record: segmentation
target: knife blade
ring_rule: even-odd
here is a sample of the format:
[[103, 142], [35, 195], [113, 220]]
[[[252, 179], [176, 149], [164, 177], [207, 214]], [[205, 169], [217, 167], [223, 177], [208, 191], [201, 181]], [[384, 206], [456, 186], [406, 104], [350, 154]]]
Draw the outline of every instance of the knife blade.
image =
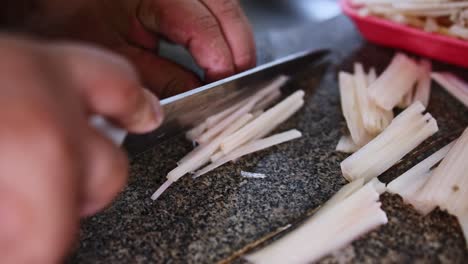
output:
[[131, 156], [133, 156], [146, 150], [166, 139], [179, 134], [194, 126], [208, 117], [238, 102], [244, 98], [254, 93], [266, 83], [281, 74], [286, 75], [293, 76], [302, 71], [315, 65], [319, 65], [329, 53], [328, 50], [313, 51], [297, 53], [275, 61], [257, 67], [233, 76], [192, 90], [160, 101], [165, 114], [165, 120], [161, 127], [150, 133], [143, 135], [128, 135], [125, 141], [124, 146]]

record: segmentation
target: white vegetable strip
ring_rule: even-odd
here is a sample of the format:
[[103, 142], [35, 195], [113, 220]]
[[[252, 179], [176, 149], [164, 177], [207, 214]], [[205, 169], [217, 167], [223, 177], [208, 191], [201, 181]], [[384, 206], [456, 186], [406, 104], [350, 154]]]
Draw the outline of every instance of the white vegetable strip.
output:
[[191, 159], [186, 160], [177, 167], [168, 173], [167, 177], [173, 181], [177, 181], [181, 177], [190, 172], [192, 172], [199, 168], [205, 164], [209, 161], [212, 154], [216, 152], [219, 148], [221, 142], [228, 136], [244, 126], [246, 124], [253, 118], [253, 114], [246, 114], [232, 124], [216, 138], [206, 145], [201, 146], [198, 152], [190, 158]]
[[[218, 148], [219, 150], [219, 145], [221, 140], [235, 132], [241, 128], [246, 124], [253, 119], [253, 114], [245, 114], [240, 118], [233, 123], [215, 139], [211, 142], [204, 145], [200, 145], [193, 150], [179, 161], [178, 164], [180, 168], [187, 168], [186, 163], [184, 166], [180, 166], [188, 161], [193, 162], [195, 159], [201, 162], [208, 158], [205, 162], [209, 161], [209, 157], [204, 157], [207, 155], [211, 156]], [[188, 171], [185, 173], [191, 172], [196, 169], [205, 164], [201, 164], [196, 168]], [[214, 151], [211, 153], [209, 152]]]
[[394, 119], [388, 128], [366, 145], [346, 159], [341, 164], [342, 171], [345, 178], [350, 181], [363, 177], [367, 181], [368, 181], [384, 172], [388, 169], [426, 139], [438, 131], [437, 124], [435, 120], [430, 114], [422, 115], [424, 108], [421, 103], [416, 102]]
[[371, 185], [376, 191], [379, 194], [383, 194], [387, 189], [385, 184], [380, 181], [377, 177], [376, 177], [367, 183], [367, 185]]
[[209, 141], [224, 130], [228, 126], [243, 115], [248, 113], [254, 108], [256, 104], [266, 96], [286, 83], [290, 79], [285, 76], [280, 76], [265, 88], [256, 93], [252, 98], [249, 98], [248, 102], [243, 106], [225, 118], [216, 125], [207, 131], [199, 137], [196, 141], [201, 144], [207, 143]]
[[356, 90], [353, 75], [343, 72], [339, 72], [339, 82], [340, 96], [342, 112], [345, 118], [347, 125], [349, 131], [354, 142], [359, 146], [363, 146], [372, 139], [371, 135], [365, 130], [364, 125], [361, 114], [361, 110], [357, 98]]
[[[435, 169], [430, 178], [422, 188], [416, 200], [419, 204], [426, 205], [426, 210], [421, 213], [429, 213], [431, 209], [437, 206], [446, 210], [453, 215], [462, 217], [466, 216], [468, 208], [468, 163], [466, 157], [468, 157], [468, 127], [456, 142], [440, 165]], [[462, 224], [465, 233], [468, 226]], [[460, 220], [466, 220], [464, 218]]]
[[435, 73], [435, 72], [431, 74], [432, 79], [433, 79], [449, 92], [449, 93], [461, 102], [467, 107], [468, 107], [468, 84], [467, 84], [454, 75], [450, 73]]
[[300, 90], [294, 93], [272, 108], [268, 110], [257, 118], [235, 133], [224, 140], [221, 145], [221, 149], [225, 154], [229, 152], [247, 142], [262, 132], [266, 127], [277, 119], [280, 114], [284, 112], [298, 104], [300, 104], [304, 95], [304, 91]]
[[351, 137], [347, 135], [341, 137], [336, 147], [336, 151], [342, 152], [345, 153], [353, 153], [359, 149], [359, 145], [358, 147], [353, 141]]
[[247, 144], [237, 149], [213, 163], [207, 166], [199, 171], [195, 173], [194, 178], [198, 177], [230, 161], [235, 160], [245, 155], [265, 149], [300, 137], [303, 135], [297, 130], [293, 129], [282, 133], [271, 136], [267, 138], [254, 141]]
[[320, 208], [320, 210], [315, 213], [314, 217], [318, 216], [318, 215], [322, 214], [331, 208], [338, 204], [357, 191], [363, 187], [365, 183], [363, 179], [359, 179], [355, 181], [353, 181], [345, 185], [335, 194]]
[[[355, 239], [380, 225], [387, 223], [387, 218], [385, 212], [380, 208], [379, 195], [372, 185], [366, 185], [342, 200], [334, 198], [331, 201], [335, 200], [331, 206], [325, 206], [303, 224], [285, 236], [264, 248], [245, 257], [249, 261], [256, 264], [266, 264], [287, 263], [291, 264], [300, 263], [310, 263], [318, 260], [333, 251], [343, 247]], [[356, 185], [349, 188], [353, 191], [359, 183], [350, 183]], [[339, 191], [337, 195], [343, 195]], [[347, 189], [344, 193], [348, 193]]]
[[200, 146], [192, 152], [188, 154], [188, 158], [184, 159], [180, 162], [179, 166], [174, 169], [168, 173], [166, 182], [153, 194], [151, 198], [155, 200], [174, 182], [176, 181], [186, 174], [195, 170], [199, 168], [209, 161], [211, 156], [219, 147], [220, 142], [228, 135], [234, 132], [243, 126], [250, 121], [254, 117], [250, 114], [246, 114], [238, 120], [232, 124], [222, 133], [216, 138], [208, 144], [203, 146]]
[[421, 60], [420, 63], [420, 75], [415, 91], [413, 102], [417, 101], [421, 102], [426, 108], [428, 106], [430, 98], [431, 86], [431, 78], [430, 74], [432, 70], [432, 65], [430, 61], [426, 60]]
[[224, 154], [221, 150], [213, 154], [211, 158], [210, 157], [211, 162], [215, 162], [224, 156], [226, 155]]
[[406, 202], [412, 203], [414, 196], [417, 192], [426, 182], [429, 178], [431, 169], [445, 157], [454, 144], [454, 141], [439, 150], [410, 169], [398, 177], [388, 184], [387, 190], [391, 193], [399, 194]]
[[248, 103], [249, 98], [247, 98], [224, 110], [219, 113], [214, 115], [207, 118], [205, 122], [206, 123], [208, 128], [214, 127], [217, 124], [225, 118], [232, 114], [233, 113], [238, 109], [244, 105]]
[[207, 123], [205, 122], [202, 123], [188, 131], [186, 134], [186, 138], [191, 141], [193, 141], [198, 137], [205, 132], [208, 127]]
[[393, 118], [393, 112], [384, 110], [378, 106], [370, 99], [369, 92], [369, 86], [368, 77], [365, 73], [362, 64], [356, 63], [354, 67], [355, 69], [355, 86], [361, 114], [365, 129], [371, 134], [377, 134], [384, 130], [390, 123]]
[[274, 91], [257, 104], [252, 111], [253, 112], [259, 111], [263, 111], [275, 103], [281, 96], [282, 95], [280, 90], [278, 87], [278, 89]]
[[167, 179], [156, 191], [151, 197], [152, 200], [155, 200], [159, 198], [162, 193], [168, 189], [172, 184], [174, 181]]
[[398, 53], [387, 68], [377, 80], [370, 85], [370, 95], [376, 104], [386, 110], [391, 111], [413, 87], [419, 76], [419, 68], [415, 62], [402, 53]]
[[411, 89], [408, 93], [403, 96], [402, 100], [398, 103], [397, 107], [403, 109], [407, 108], [408, 106], [412, 104], [413, 100], [413, 97], [414, 89]]
[[263, 130], [252, 139], [255, 140], [260, 139], [268, 135], [272, 132], [281, 124], [287, 120], [297, 112], [304, 104], [304, 100], [302, 99], [295, 104], [281, 113], [272, 121], [263, 127]]
[[377, 75], [376, 70], [373, 66], [369, 71], [368, 76], [368, 86], [369, 86], [374, 82], [377, 80]]
[[261, 179], [266, 178], [266, 175], [261, 173], [257, 173], [241, 171], [241, 176], [245, 178]]

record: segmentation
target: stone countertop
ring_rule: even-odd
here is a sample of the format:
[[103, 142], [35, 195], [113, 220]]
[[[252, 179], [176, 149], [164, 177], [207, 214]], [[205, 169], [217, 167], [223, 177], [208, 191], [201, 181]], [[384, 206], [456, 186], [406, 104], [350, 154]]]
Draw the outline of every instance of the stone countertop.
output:
[[[234, 164], [227, 164], [196, 180], [186, 177], [177, 182], [155, 203], [150, 198], [153, 191], [163, 183], [166, 173], [176, 166], [176, 162], [193, 147], [181, 137], [176, 137], [140, 154], [132, 156], [129, 184], [109, 209], [82, 222], [80, 241], [75, 252], [70, 258], [69, 263], [213, 263], [227, 259], [237, 251], [282, 227], [302, 219], [304, 215], [323, 203], [345, 184], [338, 164], [347, 156], [333, 151], [345, 126], [341, 113], [336, 77], [338, 70], [350, 70], [354, 61], [362, 61], [366, 67], [375, 66], [381, 71], [391, 58], [393, 51], [371, 45], [362, 40], [346, 18], [338, 17], [318, 27], [296, 29], [280, 34], [265, 34], [258, 45], [263, 48], [264, 56], [272, 58], [288, 54], [294, 49], [327, 47], [334, 52], [329, 60], [331, 64], [317, 88], [310, 84], [317, 80], [303, 79], [292, 84], [306, 90], [306, 105], [300, 112], [280, 127], [278, 131], [294, 128], [301, 130], [304, 134], [303, 138], [243, 158]], [[389, 223], [366, 235], [345, 248], [322, 259], [322, 263], [462, 263], [468, 258], [468, 254], [461, 230], [456, 220], [444, 212], [437, 211], [426, 217], [419, 216], [411, 207], [404, 205], [399, 197], [386, 194], [382, 196], [384, 210], [388, 213]], [[468, 124], [468, 110], [434, 84], [429, 110], [438, 121], [441, 131], [430, 140], [433, 144], [425, 143], [380, 178], [388, 182], [461, 132]], [[266, 179], [245, 179], [240, 176], [240, 170], [267, 174]], [[460, 69], [441, 64], [435, 64], [436, 69], [446, 69], [461, 73]]]

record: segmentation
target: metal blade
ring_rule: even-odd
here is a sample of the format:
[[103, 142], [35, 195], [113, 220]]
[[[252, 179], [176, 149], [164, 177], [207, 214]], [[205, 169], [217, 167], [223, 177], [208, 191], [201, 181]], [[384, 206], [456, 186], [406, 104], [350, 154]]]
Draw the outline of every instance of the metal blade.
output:
[[129, 135], [124, 146], [132, 156], [142, 152], [161, 141], [173, 136], [177, 135], [200, 123], [208, 117], [238, 102], [242, 99], [254, 93], [267, 82], [281, 74], [293, 76], [321, 62], [330, 52], [326, 50], [299, 53], [284, 58], [255, 68], [233, 76], [201, 87], [166, 99], [161, 101], [165, 115], [165, 120], [162, 126], [154, 132], [144, 135]]

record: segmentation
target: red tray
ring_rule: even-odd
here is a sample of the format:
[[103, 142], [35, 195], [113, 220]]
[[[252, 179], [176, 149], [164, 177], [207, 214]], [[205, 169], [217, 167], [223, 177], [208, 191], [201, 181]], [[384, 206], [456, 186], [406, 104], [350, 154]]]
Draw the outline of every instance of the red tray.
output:
[[468, 41], [462, 40], [424, 31], [419, 29], [403, 25], [387, 20], [376, 17], [370, 16], [363, 17], [358, 14], [356, 9], [351, 4], [351, 0], [341, 0], [341, 6], [345, 14], [351, 18], [363, 36], [371, 42], [382, 45], [405, 50], [424, 56], [468, 68]]

